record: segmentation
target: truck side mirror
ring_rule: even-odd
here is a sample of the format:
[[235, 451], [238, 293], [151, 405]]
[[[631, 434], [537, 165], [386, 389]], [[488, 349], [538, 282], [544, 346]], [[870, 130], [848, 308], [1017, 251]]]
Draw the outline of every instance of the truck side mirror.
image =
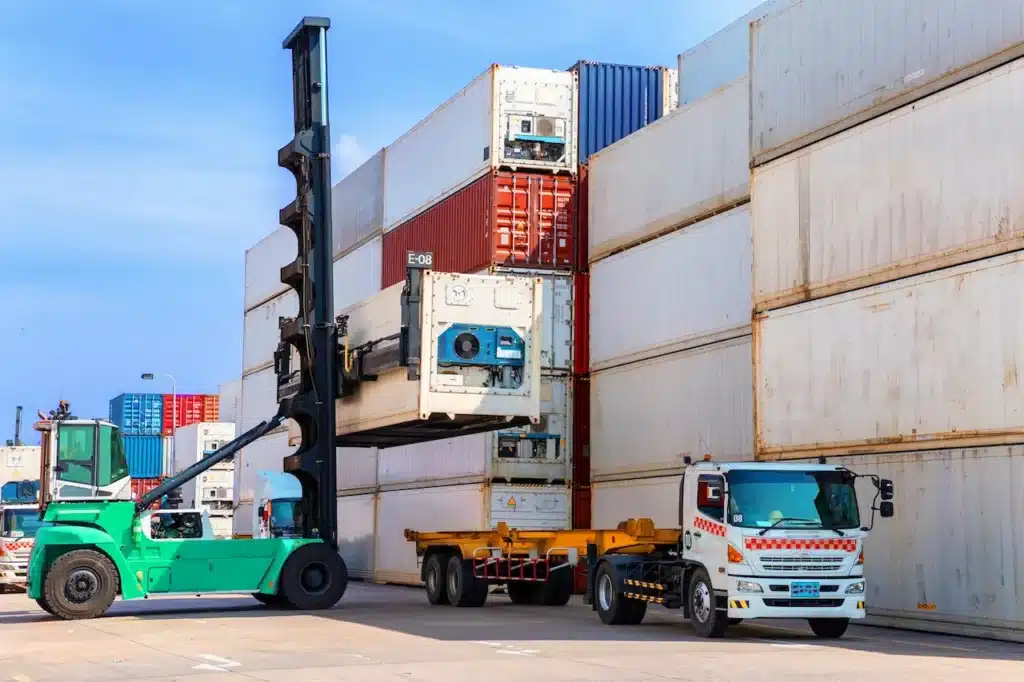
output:
[[891, 518], [894, 514], [894, 506], [893, 502], [889, 501], [882, 501], [879, 505], [879, 513], [882, 518]]
[[882, 500], [892, 500], [894, 496], [894, 485], [892, 480], [886, 479], [881, 479], [879, 483], [878, 489]]

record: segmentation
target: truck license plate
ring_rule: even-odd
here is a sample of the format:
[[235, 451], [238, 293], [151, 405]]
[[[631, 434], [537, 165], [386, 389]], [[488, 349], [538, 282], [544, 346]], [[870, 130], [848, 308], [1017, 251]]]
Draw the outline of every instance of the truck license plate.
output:
[[820, 582], [792, 582], [790, 590], [791, 598], [798, 599], [816, 599], [820, 597]]

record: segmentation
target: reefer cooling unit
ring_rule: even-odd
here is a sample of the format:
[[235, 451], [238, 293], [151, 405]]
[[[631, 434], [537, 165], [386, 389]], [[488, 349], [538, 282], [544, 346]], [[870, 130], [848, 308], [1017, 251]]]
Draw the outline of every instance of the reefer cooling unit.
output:
[[[340, 397], [336, 400], [337, 446], [390, 447], [540, 422], [542, 279], [530, 275], [468, 275], [409, 269], [408, 278], [343, 311], [339, 317]], [[300, 439], [299, 429], [292, 425], [289, 440], [296, 445]]]

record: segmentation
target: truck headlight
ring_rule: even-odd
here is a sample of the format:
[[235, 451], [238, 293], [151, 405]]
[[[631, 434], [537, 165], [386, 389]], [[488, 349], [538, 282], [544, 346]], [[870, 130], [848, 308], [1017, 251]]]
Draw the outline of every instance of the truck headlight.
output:
[[5, 571], [14, 571], [18, 568], [15, 565], [3, 563], [0, 563], [0, 570]]
[[846, 588], [846, 594], [863, 594], [865, 590], [865, 584], [862, 580], [851, 584]]
[[736, 584], [736, 588], [738, 592], [751, 593], [762, 593], [763, 591], [761, 586], [755, 582], [743, 580], [739, 580]]

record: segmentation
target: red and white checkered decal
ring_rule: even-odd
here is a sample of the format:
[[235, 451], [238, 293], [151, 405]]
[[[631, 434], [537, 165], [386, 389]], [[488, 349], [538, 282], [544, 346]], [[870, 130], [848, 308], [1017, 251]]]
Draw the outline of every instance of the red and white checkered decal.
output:
[[17, 551], [25, 549], [31, 549], [33, 545], [33, 540], [21, 540], [19, 541], [3, 543], [3, 548], [7, 551]]
[[857, 541], [853, 539], [831, 538], [768, 538], [754, 537], [745, 539], [744, 547], [749, 550], [824, 550], [841, 551], [851, 553], [857, 551]]
[[701, 516], [695, 516], [694, 521], [694, 525], [696, 528], [718, 536], [724, 537], [726, 534], [726, 528], [724, 525], [713, 522]]

